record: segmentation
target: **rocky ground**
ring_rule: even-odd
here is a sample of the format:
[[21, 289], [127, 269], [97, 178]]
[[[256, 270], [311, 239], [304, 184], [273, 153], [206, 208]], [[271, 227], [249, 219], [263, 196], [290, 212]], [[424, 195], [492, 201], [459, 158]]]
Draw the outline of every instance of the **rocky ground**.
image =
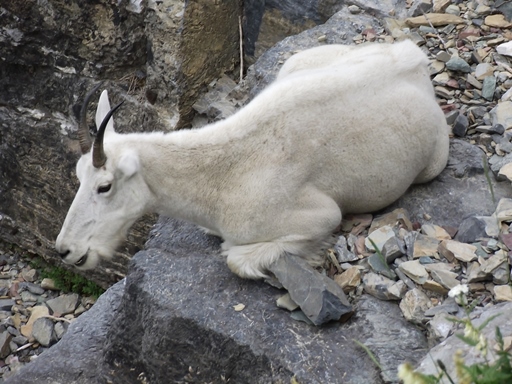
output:
[[82, 297], [75, 293], [65, 293], [60, 291], [55, 287], [55, 283], [52, 279], [40, 277], [40, 271], [32, 266], [30, 261], [20, 253], [0, 248], [0, 382], [14, 373], [25, 364], [31, 361], [52, 345], [59, 341], [66, 332], [69, 324], [93, 305], [96, 299], [90, 297]]
[[[382, 300], [400, 300], [400, 308], [405, 318], [425, 328], [433, 345], [454, 333], [455, 324], [447, 320], [448, 315], [461, 315], [460, 307], [446, 293], [457, 284], [468, 284], [471, 298], [479, 301], [475, 314], [499, 302], [512, 300], [511, 274], [512, 254], [512, 198], [495, 202], [496, 210], [492, 216], [467, 219], [459, 228], [445, 227], [411, 221], [407, 211], [397, 210], [383, 216], [363, 215], [345, 217], [336, 245], [330, 252], [326, 273], [336, 281], [354, 302], [364, 291]], [[413, 2], [410, 10], [411, 18], [400, 21], [388, 18], [386, 27], [379, 30], [372, 28], [364, 29], [349, 43], [384, 42], [410, 38], [427, 51], [432, 60], [431, 71], [435, 90], [454, 135], [479, 146], [488, 159], [490, 171], [503, 180], [512, 179], [512, 3], [504, 1], [434, 1], [434, 10], [428, 0]], [[0, 372], [5, 378], [60, 339], [71, 321], [89, 308], [94, 301], [90, 298], [55, 291], [50, 281], [39, 279], [38, 271], [16, 253], [2, 252], [0, 258]], [[194, 107], [204, 115], [195, 124], [229, 115], [234, 109], [231, 104], [222, 102], [223, 95], [230, 94], [236, 84], [226, 78], [217, 82], [218, 88]], [[279, 304], [292, 309], [293, 304], [282, 299]], [[349, 10], [354, 13], [362, 12], [360, 8], [353, 6]], [[382, 252], [375, 252], [374, 245]]]

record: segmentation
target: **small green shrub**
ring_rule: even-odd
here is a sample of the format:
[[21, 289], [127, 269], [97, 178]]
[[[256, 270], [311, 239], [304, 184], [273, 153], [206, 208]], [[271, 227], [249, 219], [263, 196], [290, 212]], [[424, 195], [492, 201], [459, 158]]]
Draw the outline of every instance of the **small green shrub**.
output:
[[41, 270], [41, 277], [50, 278], [54, 281], [57, 288], [65, 292], [72, 292], [80, 294], [80, 295], [98, 297], [104, 292], [104, 289], [100, 287], [96, 284], [80, 275], [74, 273], [63, 268], [52, 266], [47, 266]]

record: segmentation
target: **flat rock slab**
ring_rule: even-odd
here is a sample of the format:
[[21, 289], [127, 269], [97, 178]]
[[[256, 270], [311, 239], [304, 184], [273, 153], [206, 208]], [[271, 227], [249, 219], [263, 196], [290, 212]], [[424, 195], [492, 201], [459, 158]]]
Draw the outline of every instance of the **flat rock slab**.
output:
[[[53, 383], [139, 383], [144, 376], [150, 383], [187, 382], [222, 382], [222, 377], [236, 383], [268, 383], [289, 382], [294, 375], [300, 383], [318, 383], [339, 382], [356, 384], [396, 382], [396, 366], [406, 360], [414, 363], [426, 353], [427, 343], [422, 333], [404, 320], [396, 303], [382, 302], [365, 294], [358, 303], [355, 315], [345, 324], [334, 322], [320, 328], [292, 320], [290, 312], [276, 307], [275, 301], [284, 292], [263, 282], [240, 279], [229, 271], [223, 257], [219, 256], [219, 242], [217, 238], [205, 235], [193, 226], [162, 218], [153, 231], [148, 250], [138, 253], [135, 257], [126, 280], [115, 285], [105, 293], [91, 309], [72, 324], [63, 339], [33, 362], [23, 367], [19, 373], [6, 381], [10, 384]], [[384, 368], [382, 374], [354, 340], [368, 345]], [[246, 305], [241, 311], [234, 310], [238, 304]]]

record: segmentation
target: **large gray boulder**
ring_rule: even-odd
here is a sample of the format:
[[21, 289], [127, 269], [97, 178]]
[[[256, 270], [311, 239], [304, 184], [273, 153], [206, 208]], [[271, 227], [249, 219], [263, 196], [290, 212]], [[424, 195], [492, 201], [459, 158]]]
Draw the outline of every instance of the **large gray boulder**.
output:
[[[396, 365], [405, 361], [415, 362], [426, 353], [427, 343], [422, 331], [405, 320], [396, 304], [365, 296], [357, 304], [356, 313], [347, 323], [333, 323], [320, 328], [293, 320], [288, 312], [276, 307], [275, 301], [283, 292], [260, 281], [242, 280], [230, 272], [219, 250], [219, 239], [205, 235], [193, 225], [162, 218], [153, 230], [146, 250], [138, 253], [133, 259], [127, 278], [107, 291], [89, 313], [79, 318], [60, 342], [18, 372], [6, 383], [136, 383], [144, 377], [151, 383], [188, 382], [222, 382], [222, 377], [235, 383], [272, 383], [289, 382], [293, 376], [301, 383], [325, 383], [329, 382], [368, 383], [396, 382]], [[353, 340], [368, 345], [385, 369], [380, 373], [367, 354]], [[239, 312], [233, 308], [239, 303], [246, 307]]]

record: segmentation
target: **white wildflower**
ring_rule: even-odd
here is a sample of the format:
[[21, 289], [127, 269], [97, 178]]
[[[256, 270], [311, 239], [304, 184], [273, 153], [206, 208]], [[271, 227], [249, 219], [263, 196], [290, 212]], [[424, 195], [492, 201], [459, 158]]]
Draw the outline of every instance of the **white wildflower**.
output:
[[459, 284], [451, 289], [448, 294], [449, 297], [453, 297], [458, 305], [466, 305], [468, 304], [467, 297], [468, 296], [466, 296], [469, 291], [468, 286], [467, 284]]

